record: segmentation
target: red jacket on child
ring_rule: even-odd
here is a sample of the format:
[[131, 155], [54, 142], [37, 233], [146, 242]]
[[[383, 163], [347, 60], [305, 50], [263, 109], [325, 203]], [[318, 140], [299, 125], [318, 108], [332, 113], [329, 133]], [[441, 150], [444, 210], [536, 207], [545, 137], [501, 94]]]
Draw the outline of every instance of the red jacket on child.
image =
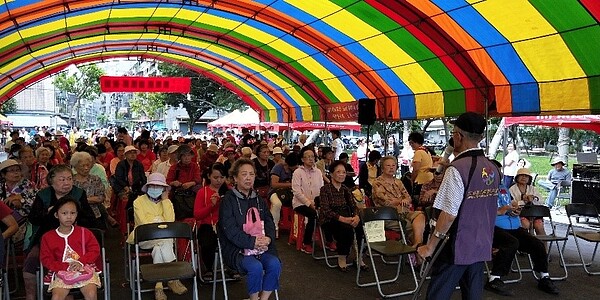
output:
[[[74, 226], [72, 231], [69, 235], [64, 235], [56, 230], [52, 230], [46, 233], [42, 236], [40, 248], [40, 259], [43, 266], [51, 271], [56, 272], [67, 269], [69, 265], [68, 259], [76, 260], [84, 265], [96, 263], [100, 254], [100, 247], [94, 235], [89, 229], [78, 226]], [[68, 248], [66, 252], [64, 248]]]

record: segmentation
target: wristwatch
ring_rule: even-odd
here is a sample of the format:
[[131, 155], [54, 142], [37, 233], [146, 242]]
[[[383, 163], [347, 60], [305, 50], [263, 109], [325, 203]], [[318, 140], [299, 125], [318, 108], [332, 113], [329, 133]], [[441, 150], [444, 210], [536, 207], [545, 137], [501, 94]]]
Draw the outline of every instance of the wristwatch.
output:
[[433, 235], [437, 238], [441, 240], [446, 239], [448, 234], [444, 233], [438, 231], [434, 231], [434, 234]]

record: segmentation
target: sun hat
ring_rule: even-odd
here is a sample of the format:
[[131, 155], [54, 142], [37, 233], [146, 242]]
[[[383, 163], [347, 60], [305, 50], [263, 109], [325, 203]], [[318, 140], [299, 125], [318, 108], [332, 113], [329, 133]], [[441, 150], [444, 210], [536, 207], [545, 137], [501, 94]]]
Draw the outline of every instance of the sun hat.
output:
[[517, 172], [515, 177], [521, 175], [526, 175], [531, 177], [532, 176], [530, 170], [527, 168], [519, 168]]
[[278, 154], [283, 154], [283, 151], [281, 147], [274, 147], [273, 150], [273, 155]]
[[7, 168], [15, 165], [21, 167], [21, 164], [16, 160], [12, 159], [8, 159], [0, 163], [0, 172]]
[[55, 136], [63, 136], [64, 135], [62, 131], [61, 130], [57, 130], [55, 133]]
[[208, 147], [208, 151], [212, 151], [216, 153], [218, 152], [218, 146], [215, 144], [210, 144]]
[[169, 146], [167, 151], [169, 155], [170, 154], [171, 154], [177, 151], [179, 147], [178, 145], [172, 145], [170, 146]]
[[139, 153], [139, 150], [133, 146], [126, 146], [124, 150], [124, 154], [125, 153], [132, 151], [136, 151], [136, 153]]
[[558, 163], [562, 163], [563, 165], [567, 165], [566, 164], [563, 159], [559, 158], [561, 157], [557, 157], [553, 159], [551, 163], [551, 166], [553, 166], [557, 164]]
[[150, 174], [147, 179], [147, 183], [141, 188], [142, 192], [146, 193], [149, 185], [153, 185], [162, 186], [168, 189], [171, 187], [166, 183], [166, 179], [164, 175], [160, 173], [156, 172], [151, 174]]

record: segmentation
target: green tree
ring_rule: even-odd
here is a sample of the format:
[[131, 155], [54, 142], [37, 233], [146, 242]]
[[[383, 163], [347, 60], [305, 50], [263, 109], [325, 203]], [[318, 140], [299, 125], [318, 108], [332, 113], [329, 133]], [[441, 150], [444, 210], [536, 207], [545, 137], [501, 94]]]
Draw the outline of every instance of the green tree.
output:
[[75, 95], [76, 99], [75, 104], [72, 108], [69, 115], [69, 120], [71, 120], [74, 112], [76, 112], [76, 119], [75, 124], [79, 126], [80, 120], [80, 115], [81, 101], [89, 101], [93, 100], [99, 96], [101, 92], [100, 88], [99, 79], [104, 73], [104, 71], [94, 64], [78, 67], [78, 71], [73, 74], [67, 74], [67, 72], [58, 73], [53, 82], [57, 89], [65, 93], [70, 93]]
[[97, 115], [96, 120], [97, 120], [99, 125], [102, 126], [106, 125], [106, 124], [108, 121], [108, 115], [107, 117], [104, 113]]
[[208, 78], [193, 71], [174, 64], [166, 63], [161, 63], [158, 68], [163, 76], [187, 77], [191, 77], [192, 81], [190, 95], [190, 100], [187, 95], [171, 93], [164, 94], [164, 99], [166, 104], [177, 107], [181, 104], [187, 112], [189, 117], [188, 122], [188, 130], [191, 134], [194, 125], [199, 120], [202, 115], [212, 108], [217, 108], [225, 110], [231, 110], [245, 106], [240, 97], [230, 91], [219, 84], [213, 81]]
[[17, 104], [15, 99], [13, 98], [11, 98], [0, 104], [0, 114], [4, 114], [13, 113], [17, 111]]
[[152, 121], [158, 119], [164, 110], [165, 106], [165, 99], [167, 94], [157, 93], [136, 93], [133, 98], [129, 103], [131, 110], [139, 116], [146, 116], [150, 121], [150, 128], [152, 128]]

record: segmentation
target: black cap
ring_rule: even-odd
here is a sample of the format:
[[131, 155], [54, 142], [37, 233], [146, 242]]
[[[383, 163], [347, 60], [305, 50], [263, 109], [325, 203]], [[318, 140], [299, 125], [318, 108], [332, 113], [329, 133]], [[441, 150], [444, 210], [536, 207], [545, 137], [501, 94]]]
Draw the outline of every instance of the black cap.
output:
[[458, 127], [462, 130], [470, 133], [481, 134], [485, 131], [486, 123], [485, 119], [480, 115], [476, 113], [472, 112], [465, 112], [459, 116], [456, 120], [450, 121], [450, 123]]

